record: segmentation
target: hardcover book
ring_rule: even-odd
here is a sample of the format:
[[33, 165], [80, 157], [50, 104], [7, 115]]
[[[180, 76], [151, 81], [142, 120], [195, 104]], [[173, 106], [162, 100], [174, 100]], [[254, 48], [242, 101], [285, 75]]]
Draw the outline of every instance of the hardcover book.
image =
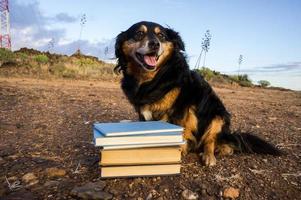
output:
[[146, 165], [138, 166], [119, 166], [101, 167], [100, 170], [101, 173], [101, 177], [105, 178], [112, 177], [127, 177], [148, 176], [168, 175], [172, 175], [179, 174], [181, 165], [179, 164], [168, 164], [166, 165]]
[[125, 134], [126, 136], [133, 135], [142, 135], [158, 133], [178, 132], [182, 132], [183, 128], [179, 126], [165, 122], [161, 121], [147, 121], [145, 122], [135, 122], [113, 123], [95, 123], [94, 125], [94, 129], [98, 130], [100, 132], [106, 137], [124, 136]]
[[175, 147], [145, 148], [133, 149], [111, 150], [102, 150], [100, 153], [100, 158], [101, 158], [99, 163], [101, 166], [126, 165], [136, 165], [159, 164], [171, 164], [180, 163], [181, 159], [181, 151], [179, 146], [173, 146]]

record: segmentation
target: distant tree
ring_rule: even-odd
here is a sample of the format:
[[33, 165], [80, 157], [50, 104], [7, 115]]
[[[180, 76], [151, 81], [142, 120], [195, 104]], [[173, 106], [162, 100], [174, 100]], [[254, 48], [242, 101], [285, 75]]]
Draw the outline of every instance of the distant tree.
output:
[[53, 49], [55, 44], [55, 40], [53, 37], [48, 43], [48, 50], [50, 53]]
[[212, 35], [211, 36], [210, 30], [207, 30], [203, 39], [202, 45], [202, 49], [204, 52], [204, 56], [203, 67], [205, 67], [206, 57], [207, 52], [209, 51], [210, 43]]
[[269, 81], [265, 80], [262, 80], [258, 81], [258, 83], [260, 86], [265, 88], [266, 87], [267, 87], [271, 85]]
[[80, 30], [79, 39], [79, 43], [78, 50], [80, 50], [80, 42], [82, 35], [83, 28], [87, 21], [86, 16], [86, 14], [83, 14], [80, 19]]
[[206, 54], [209, 50], [210, 45], [210, 41], [212, 36], [210, 33], [210, 30], [207, 30], [205, 33], [204, 38], [202, 38], [202, 42], [201, 47], [202, 47], [201, 52], [197, 60], [195, 67], [195, 69], [199, 69], [200, 68], [200, 64], [202, 57], [204, 51], [204, 53], [203, 67], [205, 66]]
[[243, 61], [243, 55], [239, 55], [238, 64], [238, 77], [240, 74], [240, 68]]

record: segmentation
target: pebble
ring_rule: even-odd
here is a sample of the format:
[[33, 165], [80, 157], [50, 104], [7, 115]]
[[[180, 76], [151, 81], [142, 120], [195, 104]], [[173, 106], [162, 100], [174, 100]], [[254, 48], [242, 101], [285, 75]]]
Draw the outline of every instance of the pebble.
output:
[[147, 197], [146, 196], [146, 200], [150, 200], [154, 198], [153, 197], [152, 193], [149, 193]]
[[22, 181], [26, 183], [28, 185], [26, 186], [31, 186], [37, 184], [39, 181], [35, 175], [33, 174], [35, 173], [28, 173], [22, 176]]
[[227, 188], [223, 191], [223, 197], [226, 198], [235, 199], [239, 197], [239, 189], [231, 187]]
[[47, 187], [57, 187], [59, 185], [59, 181], [54, 181], [53, 180], [45, 182], [44, 186]]
[[101, 200], [108, 200], [113, 198], [113, 195], [107, 192], [103, 191], [103, 190], [106, 185], [104, 181], [99, 181], [97, 182], [90, 182], [82, 186], [76, 187], [72, 189], [71, 194], [73, 196], [84, 199]]
[[190, 190], [187, 189], [182, 192], [182, 197], [186, 200], [194, 200], [198, 199], [198, 194], [193, 192]]
[[5, 162], [5, 161], [1, 156], [0, 158], [0, 164], [4, 164]]
[[66, 175], [66, 171], [64, 169], [60, 169], [55, 167], [51, 168], [47, 168], [46, 170], [46, 174], [49, 176], [47, 177], [61, 177]]

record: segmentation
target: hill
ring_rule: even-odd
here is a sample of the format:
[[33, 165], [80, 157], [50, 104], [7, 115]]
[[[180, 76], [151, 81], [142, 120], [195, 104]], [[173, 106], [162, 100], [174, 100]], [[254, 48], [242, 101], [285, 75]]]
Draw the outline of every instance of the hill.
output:
[[0, 49], [0, 76], [5, 77], [23, 77], [46, 78], [56, 78], [79, 79], [103, 79], [110, 80], [115, 78], [113, 71], [114, 65], [100, 60], [96, 57], [84, 55], [78, 51], [74, 54], [70, 56], [57, 54], [48, 52], [41, 52], [35, 49], [21, 48], [21, 49], [13, 52], [5, 49]]
[[[21, 77], [45, 79], [53, 78], [68, 79], [102, 80], [106, 80], [115, 81], [121, 78], [113, 72], [114, 64], [105, 62], [93, 56], [84, 55], [79, 50], [70, 56], [46, 52], [42, 52], [34, 49], [22, 48], [21, 49], [13, 52], [5, 49], [0, 49], [0, 77]], [[219, 87], [236, 87], [240, 86], [245, 87], [265, 87], [269, 86], [269, 82], [264, 80], [260, 81], [264, 84], [258, 85], [254, 84], [247, 74], [237, 75], [227, 75], [210, 69], [206, 67], [195, 70], [206, 79], [211, 85]], [[286, 90], [288, 89], [276, 87], [267, 87], [271, 89]]]

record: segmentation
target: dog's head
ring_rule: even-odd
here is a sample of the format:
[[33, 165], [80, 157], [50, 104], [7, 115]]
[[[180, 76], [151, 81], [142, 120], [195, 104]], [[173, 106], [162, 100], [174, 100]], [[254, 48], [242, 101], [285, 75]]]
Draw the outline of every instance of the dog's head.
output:
[[158, 71], [170, 58], [175, 51], [184, 51], [184, 44], [178, 33], [169, 28], [165, 28], [158, 24], [151, 22], [140, 22], [133, 25], [127, 30], [119, 34], [116, 39], [115, 50], [115, 54], [118, 59], [118, 63], [115, 70], [122, 71], [128, 68], [135, 68], [131, 70], [149, 73]]

